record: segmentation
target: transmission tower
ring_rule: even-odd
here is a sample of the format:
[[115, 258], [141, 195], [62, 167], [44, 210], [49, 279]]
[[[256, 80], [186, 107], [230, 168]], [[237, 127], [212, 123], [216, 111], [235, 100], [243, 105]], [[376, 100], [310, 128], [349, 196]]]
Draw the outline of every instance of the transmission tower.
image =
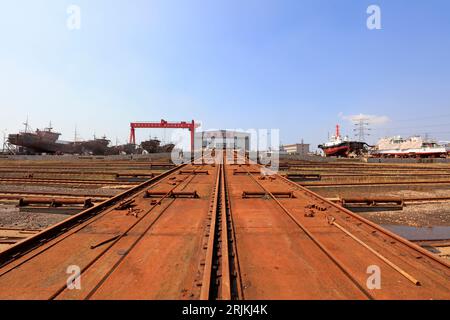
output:
[[353, 130], [359, 142], [365, 142], [366, 140], [366, 136], [370, 136], [370, 133], [367, 133], [372, 129], [368, 126], [370, 125], [369, 120], [368, 118], [359, 118], [356, 122], [355, 124], [354, 122], [355, 127]]

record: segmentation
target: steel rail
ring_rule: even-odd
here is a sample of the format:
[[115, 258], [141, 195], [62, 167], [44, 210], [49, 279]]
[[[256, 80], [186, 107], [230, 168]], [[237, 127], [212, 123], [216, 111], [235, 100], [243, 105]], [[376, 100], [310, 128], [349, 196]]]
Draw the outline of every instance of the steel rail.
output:
[[224, 174], [225, 174], [224, 164], [220, 164], [221, 174], [221, 183], [220, 181], [221, 189], [221, 195], [220, 199], [221, 203], [221, 264], [221, 300], [231, 300], [231, 289], [230, 272], [229, 249], [228, 229], [229, 231], [227, 212], [227, 198]]
[[450, 263], [436, 256], [425, 249], [415, 244], [408, 241], [394, 233], [387, 230], [357, 214], [352, 212], [346, 208], [342, 207], [335, 203], [313, 192], [307, 188], [286, 178], [279, 176], [279, 178], [286, 182], [286, 183], [307, 194], [311, 197], [323, 202], [335, 209], [340, 210], [349, 216], [358, 220], [364, 224], [371, 227], [376, 230], [392, 238], [398, 242], [410, 248], [444, 266], [450, 269]]
[[374, 298], [351, 274], [351, 272], [345, 267], [343, 263], [330, 252], [312, 233], [308, 231], [306, 227], [299, 221], [295, 217], [275, 196], [254, 177], [246, 168], [249, 176], [265, 191], [290, 218], [317, 246], [324, 254], [330, 258], [334, 263], [344, 274], [368, 299], [373, 300]]
[[[0, 253], [0, 267], [2, 267], [12, 260], [24, 255], [28, 252], [48, 241], [55, 238], [64, 232], [67, 236], [71, 235], [67, 231], [76, 226], [84, 222], [88, 221], [87, 225], [97, 220], [91, 218], [95, 217], [99, 212], [101, 214], [96, 218], [100, 218], [113, 210], [118, 203], [125, 198], [130, 197], [134, 198], [138, 196], [142, 190], [159, 182], [164, 178], [176, 172], [187, 164], [182, 164], [159, 175], [119, 194], [77, 214], [57, 224], [43, 230], [39, 233], [31, 237], [17, 243], [6, 250]], [[12, 269], [10, 269], [0, 275], [1, 276]], [[83, 225], [79, 227], [83, 229]], [[59, 240], [62, 241], [65, 237]], [[36, 253], [33, 256], [40, 253]]]
[[0, 183], [4, 184], [6, 183], [10, 184], [15, 182], [23, 184], [23, 183], [28, 184], [75, 184], [96, 185], [134, 185], [137, 183], [112, 180], [94, 180], [72, 179], [53, 179], [31, 178], [0, 178]]
[[0, 171], [11, 169], [30, 170], [36, 169], [40, 170], [40, 169], [44, 170], [48, 169], [52, 170], [89, 169], [109, 169], [107, 170], [124, 169], [147, 170], [153, 167], [169, 167], [171, 168], [177, 165], [170, 163], [150, 164], [152, 163], [143, 164], [114, 164], [108, 165], [107, 163], [99, 165], [92, 164], [90, 165], [78, 165], [70, 162], [70, 169], [67, 168], [67, 166], [62, 166], [58, 164], [57, 166], [50, 164], [35, 165], [27, 166], [29, 165], [7, 166], [0, 166]]
[[68, 203], [72, 201], [76, 201], [77, 200], [82, 202], [72, 203], [69, 204], [79, 204], [83, 203], [82, 200], [89, 200], [98, 203], [104, 201], [110, 197], [92, 197], [74, 196], [70, 196], [62, 195], [64, 196], [52, 195], [39, 195], [41, 196], [21, 194], [16, 195], [14, 194], [4, 195], [0, 193], [0, 203], [5, 201], [16, 202], [22, 200], [26, 202], [30, 201], [39, 202], [44, 202], [48, 201], [53, 200], [56, 202], [64, 202]]
[[366, 186], [399, 185], [437, 185], [435, 184], [442, 185], [449, 185], [450, 181], [399, 181], [395, 182], [360, 182], [338, 183], [312, 183], [308, 182], [304, 183], [301, 183], [301, 185], [309, 188], [310, 187], [320, 188], [327, 187], [352, 186]]
[[330, 225], [332, 225], [336, 227], [346, 234], [358, 243], [371, 252], [383, 261], [410, 281], [417, 286], [421, 286], [420, 282], [408, 273], [388, 259], [374, 249], [354, 235], [335, 221], [336, 219], [335, 218], [331, 216], [327, 216], [327, 219]]
[[321, 178], [323, 182], [323, 178], [361, 178], [376, 179], [380, 178], [391, 179], [418, 177], [421, 179], [429, 178], [429, 180], [438, 178], [445, 179], [450, 177], [450, 173], [448, 174], [429, 174], [425, 173], [411, 174], [384, 174], [360, 173], [356, 174], [352, 173], [330, 174], [319, 172], [310, 173], [306, 172], [292, 171], [284, 171], [280, 175], [286, 176], [289, 178], [296, 180], [300, 180], [304, 176], [310, 176], [316, 178]]
[[213, 257], [215, 249], [215, 245], [217, 224], [217, 215], [219, 202], [220, 192], [220, 188], [221, 174], [220, 165], [216, 170], [216, 178], [213, 190], [213, 197], [212, 202], [210, 206], [211, 217], [211, 221], [208, 236], [208, 241], [205, 262], [203, 275], [202, 280], [202, 285], [200, 295], [200, 300], [209, 300], [211, 291], [211, 281], [213, 269]]
[[[33, 258], [45, 252], [58, 244], [72, 235], [80, 231], [86, 227], [99, 220], [117, 208], [118, 205], [116, 205], [107, 209], [103, 212], [87, 221], [86, 223], [74, 228], [69, 232], [65, 232], [62, 238], [46, 247], [42, 250], [35, 253], [24, 261], [12, 267], [4, 272], [0, 274], [0, 277], [24, 264]], [[151, 186], [153, 187], [161, 182], [161, 179]], [[115, 239], [110, 238], [104, 243], [107, 243]], [[136, 197], [142, 193], [138, 193], [131, 198], [132, 199]]]
[[5, 196], [18, 196], [22, 197], [31, 196], [42, 196], [69, 197], [73, 197], [80, 198], [78, 197], [90, 198], [88, 197], [95, 198], [104, 198], [105, 200], [110, 198], [114, 196], [115, 195], [109, 195], [94, 193], [63, 193], [59, 192], [33, 191], [21, 191], [17, 190], [19, 191], [0, 191], [0, 199]]
[[369, 163], [357, 164], [357, 163], [350, 165], [343, 166], [337, 163], [317, 163], [309, 165], [299, 164], [286, 164], [281, 162], [279, 167], [288, 168], [296, 168], [303, 169], [318, 168], [326, 170], [339, 170], [354, 169], [356, 166], [359, 169], [364, 169], [374, 171], [395, 171], [393, 170], [406, 171], [412, 170], [421, 171], [450, 171], [448, 168], [448, 162], [446, 167], [433, 167], [415, 166], [411, 166], [411, 164], [403, 164], [395, 166], [381, 166], [377, 164]]
[[[76, 175], [114, 175], [118, 172], [116, 171], [85, 171], [87, 170], [81, 171], [76, 171], [72, 169], [62, 170], [56, 170], [52, 169], [48, 168], [50, 169], [38, 170], [14, 169], [15, 170], [0, 170], [0, 174], [11, 173], [15, 173], [36, 174], [48, 174], [69, 175], [69, 174]], [[140, 170], [142, 169], [137, 169]]]
[[228, 212], [229, 225], [230, 231], [231, 241], [231, 245], [234, 253], [233, 260], [233, 269], [235, 280], [233, 284], [235, 286], [236, 294], [235, 298], [238, 300], [245, 300], [244, 293], [242, 284], [240, 268], [239, 259], [239, 254], [237, 248], [236, 236], [236, 232], [233, 219], [232, 208], [232, 202], [231, 198], [228, 193], [229, 188], [228, 183], [227, 173], [224, 167], [223, 175], [224, 181], [224, 190], [226, 198], [226, 204]]
[[[151, 228], [173, 203], [176, 200], [174, 199], [169, 202], [169, 204], [161, 210], [155, 218], [144, 230], [131, 245], [113, 266], [102, 278], [88, 294], [86, 295], [85, 300], [88, 300], [101, 286], [116, 269], [135, 247], [139, 242], [147, 233]], [[107, 252], [119, 241], [125, 236], [155, 208], [165, 199], [168, 198], [172, 191], [173, 191], [180, 186], [185, 182], [187, 182], [185, 186], [181, 189], [183, 190], [196, 176], [191, 176], [186, 178], [168, 192], [163, 196], [143, 215], [124, 232], [115, 239], [113, 241], [108, 247], [104, 249], [100, 256], [98, 256], [94, 259], [86, 266], [83, 269], [80, 274], [82, 274], [86, 271]], [[64, 284], [61, 289], [62, 289], [54, 298], [59, 294], [67, 288]]]

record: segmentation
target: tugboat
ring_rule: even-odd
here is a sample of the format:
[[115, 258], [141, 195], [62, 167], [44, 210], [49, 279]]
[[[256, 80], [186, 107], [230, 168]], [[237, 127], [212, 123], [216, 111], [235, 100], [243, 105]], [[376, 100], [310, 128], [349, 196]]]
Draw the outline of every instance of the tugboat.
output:
[[366, 153], [369, 146], [367, 143], [363, 142], [354, 141], [350, 141], [348, 137], [341, 137], [340, 132], [340, 126], [336, 124], [336, 134], [332, 136], [329, 141], [323, 144], [318, 146], [321, 150], [322, 149], [326, 157], [343, 157], [347, 158], [353, 155], [358, 156]]

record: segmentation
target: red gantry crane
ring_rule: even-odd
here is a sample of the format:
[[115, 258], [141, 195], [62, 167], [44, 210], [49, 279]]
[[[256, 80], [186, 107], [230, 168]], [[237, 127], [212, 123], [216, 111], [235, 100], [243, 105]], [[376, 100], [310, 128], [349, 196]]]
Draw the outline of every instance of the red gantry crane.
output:
[[163, 120], [160, 122], [136, 122], [130, 123], [130, 144], [136, 144], [135, 137], [135, 129], [140, 128], [155, 128], [178, 129], [189, 129], [191, 136], [191, 153], [194, 154], [194, 141], [195, 129], [199, 127], [200, 125], [196, 123], [193, 119], [192, 122], [184, 122], [186, 121], [178, 122], [170, 122]]

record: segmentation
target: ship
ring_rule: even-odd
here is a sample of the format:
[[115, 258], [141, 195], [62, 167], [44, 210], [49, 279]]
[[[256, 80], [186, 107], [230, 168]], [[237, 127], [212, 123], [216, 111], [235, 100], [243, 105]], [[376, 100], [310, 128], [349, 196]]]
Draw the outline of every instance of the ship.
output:
[[169, 144], [161, 145], [161, 141], [157, 139], [152, 139], [150, 140], [141, 142], [141, 147], [146, 151], [149, 153], [169, 153], [174, 149], [175, 145], [170, 143]]
[[50, 125], [42, 130], [38, 129], [34, 132], [29, 129], [28, 120], [24, 123], [26, 129], [16, 134], [8, 134], [8, 143], [17, 147], [27, 154], [85, 154], [102, 155], [107, 154], [109, 141], [106, 137], [99, 139], [94, 138], [94, 140], [74, 142], [59, 140], [61, 133], [55, 131], [54, 132], [50, 122]]
[[107, 155], [114, 155], [125, 154], [129, 155], [142, 153], [142, 150], [138, 149], [135, 144], [125, 144], [123, 145], [119, 145], [113, 146], [108, 148]]
[[105, 155], [107, 154], [109, 149], [108, 146], [110, 142], [105, 136], [101, 138], [95, 138], [95, 135], [93, 140], [84, 141], [78, 143], [81, 147], [81, 152], [84, 154], [101, 155]]
[[419, 136], [415, 136], [405, 139], [400, 136], [394, 136], [396, 137], [382, 138], [378, 143], [370, 152], [371, 156], [376, 157], [385, 157], [408, 158], [433, 158], [446, 157], [449, 153], [450, 150], [445, 146], [433, 141], [423, 139]]
[[71, 142], [67, 142], [58, 140], [61, 134], [52, 130], [51, 124], [46, 128], [42, 130], [38, 129], [34, 132], [28, 131], [28, 120], [25, 124], [25, 131], [20, 132], [17, 134], [8, 134], [8, 142], [13, 145], [24, 148], [26, 153], [47, 153], [51, 154], [74, 153], [78, 150], [77, 145]]
[[321, 150], [322, 149], [326, 157], [344, 157], [346, 158], [354, 156], [360, 156], [367, 153], [369, 146], [366, 142], [352, 141], [346, 136], [342, 137], [340, 133], [340, 126], [336, 124], [336, 131], [335, 135], [332, 135], [329, 141], [325, 143], [318, 146]]

